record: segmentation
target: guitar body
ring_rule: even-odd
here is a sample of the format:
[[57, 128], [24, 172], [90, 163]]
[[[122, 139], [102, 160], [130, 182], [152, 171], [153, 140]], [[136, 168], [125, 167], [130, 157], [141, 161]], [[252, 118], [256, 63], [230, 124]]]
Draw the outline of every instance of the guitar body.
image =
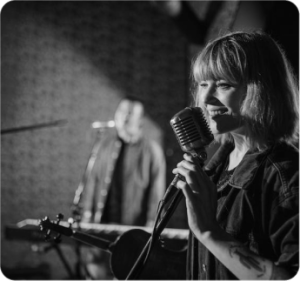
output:
[[[82, 242], [88, 245], [107, 251], [111, 253], [111, 270], [115, 277], [120, 280], [125, 280], [141, 254], [149, 240], [151, 234], [141, 229], [132, 229], [127, 231], [118, 237], [114, 242], [97, 237], [89, 234], [74, 230], [69, 227], [59, 225], [59, 221], [56, 223], [51, 222], [48, 217], [39, 222], [40, 230], [47, 230], [46, 236], [50, 238], [50, 229], [60, 234], [71, 237], [78, 241]], [[138, 278], [144, 280], [182, 280], [186, 279], [186, 249], [180, 250], [170, 250], [161, 246], [160, 241], [156, 241], [147, 261], [143, 266]]]
[[[156, 241], [148, 259], [141, 272], [139, 279], [148, 280], [186, 280], [186, 250], [176, 251], [166, 249], [161, 246], [159, 241]], [[120, 280], [124, 280], [128, 275], [150, 237], [150, 234], [140, 229], [134, 229], [129, 231], [128, 231], [119, 237], [115, 242], [111, 256], [111, 269], [115, 277]]]

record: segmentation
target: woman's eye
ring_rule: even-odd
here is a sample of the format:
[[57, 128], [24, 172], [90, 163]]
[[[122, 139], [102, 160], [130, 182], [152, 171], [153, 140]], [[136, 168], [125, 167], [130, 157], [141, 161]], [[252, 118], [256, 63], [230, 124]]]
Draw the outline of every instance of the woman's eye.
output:
[[221, 83], [217, 85], [219, 86], [218, 87], [222, 89], [226, 90], [232, 87], [231, 86], [231, 85], [227, 83]]
[[203, 82], [199, 84], [199, 87], [203, 88], [207, 87], [208, 84]]

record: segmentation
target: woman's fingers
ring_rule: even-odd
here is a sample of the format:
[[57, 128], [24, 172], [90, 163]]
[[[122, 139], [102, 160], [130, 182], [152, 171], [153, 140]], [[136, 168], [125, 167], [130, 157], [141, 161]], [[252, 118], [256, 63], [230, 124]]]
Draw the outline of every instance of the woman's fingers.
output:
[[199, 194], [199, 191], [195, 190], [190, 186], [192, 185], [190, 185], [184, 181], [179, 180], [177, 183], [176, 187], [180, 189], [185, 193], [183, 194], [188, 195], [188, 196], [190, 199], [192, 195]]
[[178, 165], [180, 166], [176, 168], [172, 171], [175, 174], [179, 174], [183, 176], [185, 179], [185, 181], [183, 181], [179, 180], [176, 185], [177, 187], [183, 190], [188, 190], [193, 193], [198, 193], [198, 190], [196, 190], [197, 186], [196, 184], [195, 186], [195, 179], [192, 178], [195, 178], [195, 173], [190, 170], [186, 168], [182, 165]]
[[179, 173], [187, 179], [185, 180], [189, 183], [191, 183], [192, 180], [196, 180], [196, 177], [203, 177], [203, 176], [205, 173], [202, 168], [201, 165], [196, 163], [184, 160], [177, 164], [177, 168], [176, 168], [172, 171], [174, 174]]
[[172, 173], [175, 174], [179, 174], [183, 176], [188, 183], [190, 182], [190, 176], [191, 170], [182, 165], [178, 165], [178, 167], [174, 169], [173, 169]]
[[177, 188], [181, 189], [186, 199], [187, 212], [188, 216], [189, 225], [192, 231], [204, 231], [210, 228], [212, 223], [215, 219], [216, 213], [216, 204], [217, 200], [216, 193], [216, 188], [214, 184], [210, 179], [202, 168], [201, 162], [196, 158], [192, 157], [189, 155], [184, 155], [184, 160], [177, 164], [177, 166], [172, 172], [175, 174], [181, 174], [185, 179], [185, 181], [179, 180], [177, 181], [176, 186]]
[[192, 156], [192, 155], [185, 153], [183, 156], [185, 160], [186, 160], [193, 163], [197, 166], [202, 168], [204, 163], [202, 159], [201, 161], [201, 158]]
[[196, 167], [197, 168], [195, 164], [191, 162], [184, 160], [180, 162], [177, 165], [178, 169], [180, 167], [184, 167], [184, 168], [189, 170], [196, 171]]

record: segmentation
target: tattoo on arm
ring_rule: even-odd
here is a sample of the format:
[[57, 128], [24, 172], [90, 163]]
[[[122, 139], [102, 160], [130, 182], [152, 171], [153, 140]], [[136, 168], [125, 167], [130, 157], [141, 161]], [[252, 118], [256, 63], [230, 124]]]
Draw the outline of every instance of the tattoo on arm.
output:
[[[245, 247], [240, 245], [231, 245], [229, 251], [230, 256], [233, 257], [233, 254], [236, 254], [239, 258], [240, 263], [249, 269], [255, 268], [254, 269], [259, 272], [258, 273], [257, 277], [259, 277], [263, 276], [266, 272], [266, 266], [259, 261], [259, 260], [252, 256], [242, 251], [246, 248]], [[259, 259], [262, 261], [263, 261], [263, 259]]]

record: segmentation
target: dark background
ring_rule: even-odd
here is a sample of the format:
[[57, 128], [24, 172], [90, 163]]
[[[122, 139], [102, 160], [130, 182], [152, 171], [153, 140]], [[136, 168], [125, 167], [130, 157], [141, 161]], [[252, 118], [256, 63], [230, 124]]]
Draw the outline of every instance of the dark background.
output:
[[[254, 2], [247, 2], [253, 9], [254, 19], [250, 24], [245, 16], [250, 10], [241, 6], [238, 1], [223, 1], [213, 5], [208, 1], [186, 1], [199, 20], [209, 21], [209, 28], [205, 34], [198, 33], [202, 42], [192, 42], [174, 21], [160, 12], [154, 5], [147, 1], [95, 1], [61, 2], [22, 1], [6, 3], [1, 12], [1, 130], [54, 122], [62, 119], [61, 125], [1, 135], [1, 271], [19, 273], [15, 279], [66, 279], [69, 275], [54, 249], [42, 254], [31, 251], [32, 241], [13, 240], [4, 233], [5, 227], [29, 218], [40, 219], [47, 215], [53, 220], [58, 213], [63, 213], [66, 219], [72, 216], [71, 207], [75, 192], [81, 180], [96, 134], [89, 125], [96, 120], [105, 121], [113, 119], [114, 110], [121, 97], [129, 94], [140, 98], [145, 104], [147, 116], [146, 134], [160, 142], [164, 149], [167, 162], [167, 185], [173, 178], [171, 171], [183, 156], [169, 124], [171, 116], [191, 103], [190, 68], [191, 60], [207, 41], [219, 35], [222, 31], [242, 29], [255, 22], [271, 33], [285, 46], [297, 72], [298, 68], [298, 49], [299, 12], [293, 4], [285, 1], [266, 1], [279, 4], [266, 6], [262, 15], [257, 11]], [[185, 206], [182, 202], [170, 223], [170, 227], [186, 228]], [[73, 268], [76, 257], [73, 247], [62, 244], [61, 249]], [[45, 275], [34, 274], [31, 268], [40, 269]], [[215, 146], [209, 147], [209, 156], [213, 153]]]

